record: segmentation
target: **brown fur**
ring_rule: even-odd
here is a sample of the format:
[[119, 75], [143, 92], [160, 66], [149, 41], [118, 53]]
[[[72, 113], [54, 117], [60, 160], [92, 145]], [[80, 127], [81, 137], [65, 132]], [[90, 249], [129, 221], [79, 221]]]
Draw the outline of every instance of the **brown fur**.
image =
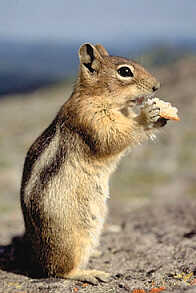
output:
[[[111, 174], [114, 170], [118, 161], [127, 149], [141, 143], [149, 137], [158, 125], [159, 114], [156, 109], [150, 106], [138, 115], [135, 114], [132, 107], [135, 103], [135, 99], [141, 96], [149, 95], [160, 86], [155, 78], [141, 66], [133, 61], [120, 57], [111, 57], [102, 45], [85, 44], [79, 49], [80, 67], [78, 78], [73, 93], [66, 103], [62, 106], [54, 121], [34, 143], [30, 149], [25, 160], [21, 190], [21, 205], [24, 217], [26, 231], [25, 236], [32, 248], [33, 254], [33, 262], [41, 267], [42, 271], [48, 275], [85, 281], [96, 284], [97, 280], [107, 281], [109, 274], [99, 271], [85, 269], [89, 259], [98, 245], [100, 235], [107, 212], [106, 200], [109, 195], [108, 181]], [[128, 78], [120, 77], [117, 71], [119, 66], [129, 66], [133, 71], [133, 77]]]

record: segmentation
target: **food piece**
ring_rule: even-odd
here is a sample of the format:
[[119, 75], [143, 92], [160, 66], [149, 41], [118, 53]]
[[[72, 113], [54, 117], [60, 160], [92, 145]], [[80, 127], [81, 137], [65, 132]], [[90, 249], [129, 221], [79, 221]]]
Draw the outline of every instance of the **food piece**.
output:
[[160, 116], [166, 119], [172, 120], [179, 121], [180, 119], [177, 113], [178, 111], [178, 109], [177, 108], [172, 106], [170, 103], [166, 102], [164, 102], [164, 101], [157, 98], [153, 98], [153, 102], [156, 102], [156, 104], [160, 109]]

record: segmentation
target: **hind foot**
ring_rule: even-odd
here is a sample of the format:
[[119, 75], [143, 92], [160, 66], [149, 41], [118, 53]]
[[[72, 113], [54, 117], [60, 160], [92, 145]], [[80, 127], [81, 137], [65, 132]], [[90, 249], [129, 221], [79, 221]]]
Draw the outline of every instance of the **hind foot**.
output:
[[94, 270], [76, 270], [78, 271], [74, 271], [66, 275], [60, 277], [63, 277], [67, 279], [76, 280], [85, 282], [90, 283], [94, 285], [96, 285], [100, 282], [98, 281], [104, 282], [108, 282], [110, 278], [111, 275], [102, 271]]
[[100, 257], [103, 253], [97, 249], [95, 249], [92, 254], [91, 256], [92, 258], [96, 258]]

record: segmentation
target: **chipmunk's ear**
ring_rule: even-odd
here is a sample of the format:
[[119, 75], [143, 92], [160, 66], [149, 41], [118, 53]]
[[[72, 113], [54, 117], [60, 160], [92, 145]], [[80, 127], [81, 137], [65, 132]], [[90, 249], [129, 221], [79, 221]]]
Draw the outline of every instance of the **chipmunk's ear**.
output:
[[96, 47], [89, 43], [85, 43], [80, 47], [79, 52], [80, 64], [84, 66], [85, 71], [88, 70], [88, 72], [93, 73], [98, 72], [103, 58], [99, 52]]
[[103, 56], [104, 57], [105, 56], [109, 56], [109, 54], [105, 48], [100, 44], [96, 44], [95, 46], [97, 50], [98, 50], [102, 57]]

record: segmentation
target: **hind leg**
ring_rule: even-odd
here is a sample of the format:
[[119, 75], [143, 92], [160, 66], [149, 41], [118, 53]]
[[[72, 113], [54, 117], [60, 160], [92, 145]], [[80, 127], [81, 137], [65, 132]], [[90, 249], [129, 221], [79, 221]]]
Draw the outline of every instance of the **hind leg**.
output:
[[73, 259], [72, 268], [69, 272], [63, 273], [57, 273], [56, 275], [59, 277], [67, 279], [77, 280], [87, 282], [93, 284], [98, 284], [98, 281], [106, 282], [109, 281], [110, 275], [109, 273], [106, 273], [102, 271], [96, 270], [86, 270], [85, 268], [92, 253], [93, 247], [92, 249], [92, 244], [90, 240], [85, 239], [81, 240], [78, 243], [77, 247], [73, 252], [74, 256]]

